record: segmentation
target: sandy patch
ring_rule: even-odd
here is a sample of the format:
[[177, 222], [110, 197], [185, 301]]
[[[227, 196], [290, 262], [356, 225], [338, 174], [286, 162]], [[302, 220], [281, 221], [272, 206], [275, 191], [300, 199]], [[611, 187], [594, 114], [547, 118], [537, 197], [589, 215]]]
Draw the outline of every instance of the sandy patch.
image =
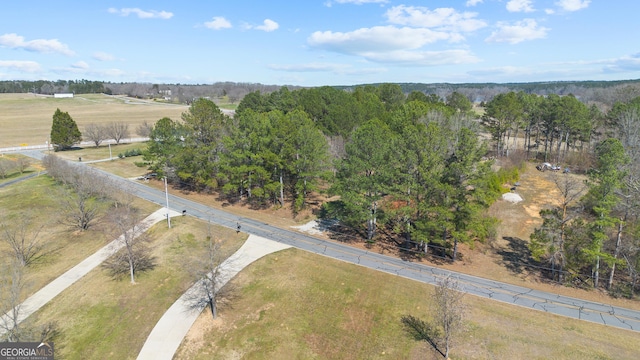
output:
[[331, 227], [337, 225], [338, 221], [336, 220], [319, 220], [321, 221], [312, 220], [305, 224], [297, 226], [291, 226], [291, 228], [314, 235], [318, 235], [322, 234], [326, 231], [331, 229]]
[[305, 232], [311, 234], [320, 234], [323, 232], [319, 230], [319, 224], [317, 221], [313, 220], [305, 224], [298, 226], [292, 226], [292, 228], [296, 229], [302, 232]]

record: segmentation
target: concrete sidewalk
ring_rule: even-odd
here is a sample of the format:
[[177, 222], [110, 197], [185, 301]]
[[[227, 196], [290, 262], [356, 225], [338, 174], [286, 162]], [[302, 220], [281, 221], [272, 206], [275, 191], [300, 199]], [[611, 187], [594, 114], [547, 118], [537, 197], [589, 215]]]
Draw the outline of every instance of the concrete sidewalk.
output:
[[[98, 266], [113, 254], [124, 246], [122, 234], [118, 239], [114, 240], [48, 284], [31, 296], [18, 306], [20, 310], [19, 312], [18, 323], [20, 323], [86, 274]], [[150, 215], [139, 223], [136, 233], [143, 233], [156, 223], [166, 219], [167, 213], [167, 208], [161, 208]], [[178, 211], [170, 210], [168, 214], [172, 217], [182, 215]], [[0, 320], [3, 323], [11, 323], [8, 317], [5, 313]], [[0, 336], [4, 335], [6, 331], [0, 328]]]
[[[198, 290], [195, 284], [167, 310], [150, 333], [137, 358], [141, 360], [157, 360], [164, 359], [171, 360], [186, 335], [204, 308], [194, 310], [190, 308], [188, 300], [193, 292]], [[220, 282], [221, 288], [225, 284], [246, 266], [265, 255], [291, 247], [290, 246], [257, 236], [251, 234], [243, 246], [220, 265], [222, 272]]]

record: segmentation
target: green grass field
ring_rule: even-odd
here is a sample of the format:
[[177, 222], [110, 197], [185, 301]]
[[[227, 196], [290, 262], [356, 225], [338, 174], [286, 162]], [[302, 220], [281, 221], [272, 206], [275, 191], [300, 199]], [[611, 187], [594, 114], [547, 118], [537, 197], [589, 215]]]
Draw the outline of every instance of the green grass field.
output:
[[188, 106], [141, 100], [98, 94], [85, 94], [77, 95], [73, 98], [56, 98], [24, 93], [26, 94], [0, 94], [0, 148], [27, 145], [45, 145], [49, 138], [53, 114], [57, 108], [69, 114], [77, 124], [80, 131], [88, 124], [105, 124], [113, 122], [123, 122], [129, 125], [129, 130], [132, 136], [136, 136], [135, 131], [137, 127], [145, 121], [152, 124], [163, 117], [169, 117], [175, 120], [179, 120], [183, 112], [187, 110]]

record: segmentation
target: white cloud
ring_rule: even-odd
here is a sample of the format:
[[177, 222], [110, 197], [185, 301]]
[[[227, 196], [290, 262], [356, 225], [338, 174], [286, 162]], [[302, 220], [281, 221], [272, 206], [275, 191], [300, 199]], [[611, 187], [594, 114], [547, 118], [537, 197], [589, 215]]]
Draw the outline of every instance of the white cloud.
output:
[[41, 66], [37, 62], [31, 61], [6, 60], [5, 60], [0, 60], [0, 68], [7, 68], [13, 70], [17, 70], [23, 72], [33, 73], [37, 72], [41, 70]]
[[385, 72], [387, 69], [376, 67], [359, 67], [355, 68], [351, 65], [332, 63], [315, 63], [285, 65], [277, 64], [268, 65], [268, 68], [278, 71], [297, 73], [322, 72], [326, 72], [343, 75], [354, 75], [375, 74]]
[[[341, 53], [348, 54], [357, 54], [376, 52], [384, 52], [398, 50], [417, 49], [427, 44], [442, 40], [452, 40], [452, 34], [444, 32], [433, 31], [425, 28], [411, 28], [407, 27], [399, 28], [392, 26], [378, 26], [370, 28], [363, 28], [350, 32], [345, 32], [319, 31], [312, 33], [308, 40], [308, 42], [311, 46]], [[454, 41], [459, 39], [453, 38]]]
[[111, 54], [103, 52], [95, 52], [92, 54], [92, 58], [99, 61], [111, 61], [115, 60], [115, 57]]
[[429, 51], [411, 51], [401, 50], [388, 52], [372, 53], [366, 53], [362, 56], [371, 61], [383, 63], [392, 63], [397, 65], [420, 66], [432, 66], [458, 64], [475, 63], [480, 60], [467, 50], [457, 49], [459, 50]]
[[136, 8], [120, 8], [122, 9], [109, 8], [108, 11], [109, 13], [116, 14], [123, 16], [129, 16], [130, 14], [134, 14], [138, 16], [138, 18], [145, 19], [154, 18], [165, 19], [169, 19], [173, 17], [173, 13], [165, 11], [161, 11], [151, 10], [147, 11]]
[[606, 61], [609, 63], [604, 69], [605, 72], [626, 72], [631, 71], [635, 72], [640, 71], [640, 52], [632, 55]]
[[261, 30], [267, 32], [271, 32], [276, 30], [279, 28], [279, 24], [276, 22], [270, 19], [265, 19], [263, 23], [263, 25], [253, 27], [257, 30]]
[[560, 0], [555, 3], [555, 6], [556, 5], [562, 9], [562, 10], [571, 12], [580, 10], [588, 7], [591, 1], [589, 0]]
[[68, 46], [60, 42], [56, 39], [40, 39], [25, 41], [23, 37], [11, 32], [10, 34], [5, 34], [0, 36], [0, 46], [16, 49], [23, 49], [29, 51], [41, 53], [57, 53], [69, 56], [73, 56], [74, 52], [70, 50]]
[[75, 69], [80, 69], [84, 70], [89, 69], [89, 65], [85, 62], [83, 61], [79, 61], [75, 63], [70, 66]]
[[391, 26], [364, 28], [351, 32], [346, 33], [326, 31], [313, 33], [308, 39], [309, 46], [344, 54], [360, 56], [370, 61], [384, 63], [390, 63], [406, 65], [432, 65], [477, 62], [477, 58], [465, 50], [425, 51], [417, 50], [425, 45], [442, 40], [456, 40], [456, 36], [445, 32], [439, 32], [424, 28], [399, 28]]
[[391, 8], [385, 14], [389, 22], [396, 24], [417, 27], [434, 28], [447, 31], [454, 31], [471, 32], [484, 27], [487, 25], [484, 21], [476, 19], [477, 13], [471, 12], [465, 12], [461, 13], [452, 8], [438, 8], [434, 10], [430, 10], [425, 7], [419, 7], [400, 5]]
[[512, 24], [505, 22], [497, 22], [498, 30], [493, 32], [485, 41], [488, 42], [507, 42], [511, 44], [516, 44], [524, 41], [545, 38], [549, 29], [544, 27], [540, 27], [534, 19], [525, 19], [524, 20], [516, 22]]
[[476, 6], [478, 4], [483, 2], [483, 0], [468, 0], [465, 5], [468, 7]]
[[333, 72], [342, 71], [350, 66], [349, 65], [329, 63], [308, 63], [306, 64], [280, 65], [276, 64], [272, 64], [268, 66], [270, 69], [282, 71], [293, 72], [324, 72], [328, 71]]
[[209, 22], [205, 22], [204, 24], [206, 28], [217, 30], [221, 29], [230, 28], [232, 27], [231, 23], [226, 19], [224, 17], [216, 16], [217, 17], [213, 17], [213, 20]]
[[531, 12], [535, 11], [535, 10], [532, 5], [532, 1], [530, 0], [511, 0], [507, 2], [506, 9], [510, 12]]

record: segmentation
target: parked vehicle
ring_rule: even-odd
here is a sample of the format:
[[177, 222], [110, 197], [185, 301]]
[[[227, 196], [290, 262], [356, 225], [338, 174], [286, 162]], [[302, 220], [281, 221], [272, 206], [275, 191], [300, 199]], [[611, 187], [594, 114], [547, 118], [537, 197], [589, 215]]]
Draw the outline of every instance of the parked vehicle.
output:
[[562, 169], [561, 166], [557, 165], [553, 165], [547, 162], [546, 162], [536, 166], [536, 169], [540, 171], [544, 171], [548, 170], [555, 171], [559, 171]]

